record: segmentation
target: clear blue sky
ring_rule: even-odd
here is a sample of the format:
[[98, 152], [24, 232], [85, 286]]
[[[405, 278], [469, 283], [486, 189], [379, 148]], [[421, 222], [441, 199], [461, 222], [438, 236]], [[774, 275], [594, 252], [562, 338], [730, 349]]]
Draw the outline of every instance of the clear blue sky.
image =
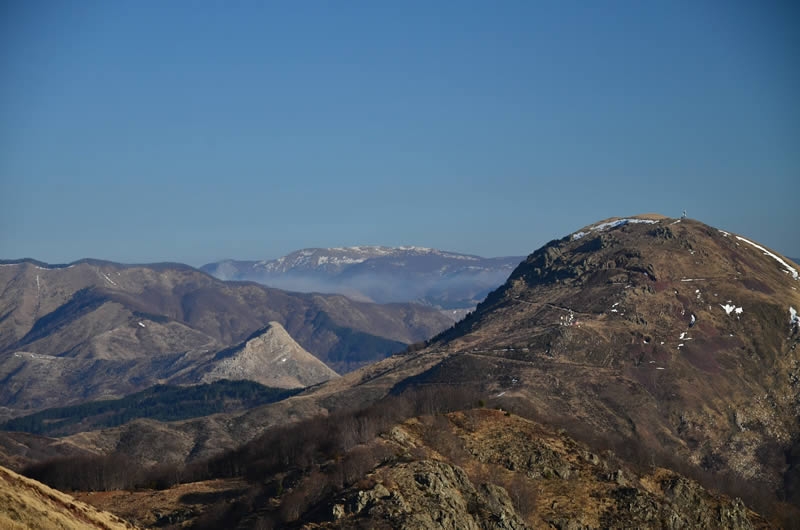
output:
[[39, 1], [0, 2], [0, 257], [65, 262], [88, 256], [126, 262], [181, 261], [196, 265], [226, 257], [245, 259], [275, 257], [301, 247], [364, 244], [415, 244], [484, 255], [525, 255], [549, 240], [605, 217], [650, 212], [679, 216], [684, 208], [692, 218], [747, 235], [790, 256], [800, 256], [800, 4], [790, 1], [470, 2], [366, 2]]

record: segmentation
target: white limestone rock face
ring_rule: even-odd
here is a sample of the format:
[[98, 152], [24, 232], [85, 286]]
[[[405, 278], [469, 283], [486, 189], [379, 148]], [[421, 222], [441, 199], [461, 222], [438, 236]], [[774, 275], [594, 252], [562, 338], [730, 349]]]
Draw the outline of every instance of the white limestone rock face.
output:
[[337, 373], [300, 346], [278, 322], [270, 322], [267, 326], [239, 345], [219, 353], [211, 362], [201, 380], [206, 383], [222, 379], [238, 380], [243, 379], [255, 381], [270, 387], [285, 388], [297, 388], [306, 387], [338, 377]]

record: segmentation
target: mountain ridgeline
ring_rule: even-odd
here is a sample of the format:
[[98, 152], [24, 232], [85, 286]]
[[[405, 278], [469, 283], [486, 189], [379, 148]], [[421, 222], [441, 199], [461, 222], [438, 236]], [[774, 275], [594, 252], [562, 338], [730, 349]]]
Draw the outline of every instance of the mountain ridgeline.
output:
[[456, 310], [470, 310], [490, 291], [503, 283], [513, 269], [523, 258], [519, 257], [486, 258], [422, 247], [357, 246], [341, 248], [314, 248], [299, 250], [274, 260], [260, 261], [242, 261], [228, 260], [205, 265], [201, 269], [223, 280], [248, 280], [291, 291], [334, 293], [344, 294], [352, 298], [380, 303], [417, 302], [443, 309]]

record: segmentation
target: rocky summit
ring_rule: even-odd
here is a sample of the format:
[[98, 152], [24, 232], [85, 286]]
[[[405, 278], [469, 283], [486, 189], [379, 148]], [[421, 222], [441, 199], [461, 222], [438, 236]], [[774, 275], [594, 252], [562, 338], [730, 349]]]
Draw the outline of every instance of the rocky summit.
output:
[[800, 332], [797, 311], [800, 306], [799, 265], [750, 239], [688, 219], [643, 216], [608, 219], [546, 244], [521, 263], [503, 286], [490, 294], [474, 313], [431, 342], [430, 349], [450, 352], [445, 360], [415, 378], [413, 385], [455, 383], [483, 374], [486, 388], [509, 406], [517, 400], [552, 419], [581, 425], [583, 430], [626, 439], [659, 452], [680, 455], [692, 464], [711, 471], [729, 471], [743, 480], [766, 484], [774, 492], [797, 497], [797, 462], [787, 455], [797, 454], [800, 408]]

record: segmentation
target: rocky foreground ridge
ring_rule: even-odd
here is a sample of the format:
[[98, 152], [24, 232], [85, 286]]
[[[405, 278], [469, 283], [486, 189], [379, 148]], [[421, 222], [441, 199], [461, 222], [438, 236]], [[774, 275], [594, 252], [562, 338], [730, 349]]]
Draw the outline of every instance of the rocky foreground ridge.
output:
[[597, 451], [559, 431], [499, 410], [478, 409], [439, 415], [425, 415], [407, 420], [341, 454], [338, 461], [324, 459], [304, 470], [305, 460], [264, 473], [264, 463], [253, 461], [246, 479], [216, 479], [183, 484], [167, 490], [80, 495], [82, 499], [144, 525], [171, 528], [189, 527], [196, 528], [441, 528], [454, 529], [601, 528], [699, 528], [738, 529], [771, 528], [769, 523], [738, 500], [712, 493], [694, 481], [662, 467], [635, 467], [610, 450]]

